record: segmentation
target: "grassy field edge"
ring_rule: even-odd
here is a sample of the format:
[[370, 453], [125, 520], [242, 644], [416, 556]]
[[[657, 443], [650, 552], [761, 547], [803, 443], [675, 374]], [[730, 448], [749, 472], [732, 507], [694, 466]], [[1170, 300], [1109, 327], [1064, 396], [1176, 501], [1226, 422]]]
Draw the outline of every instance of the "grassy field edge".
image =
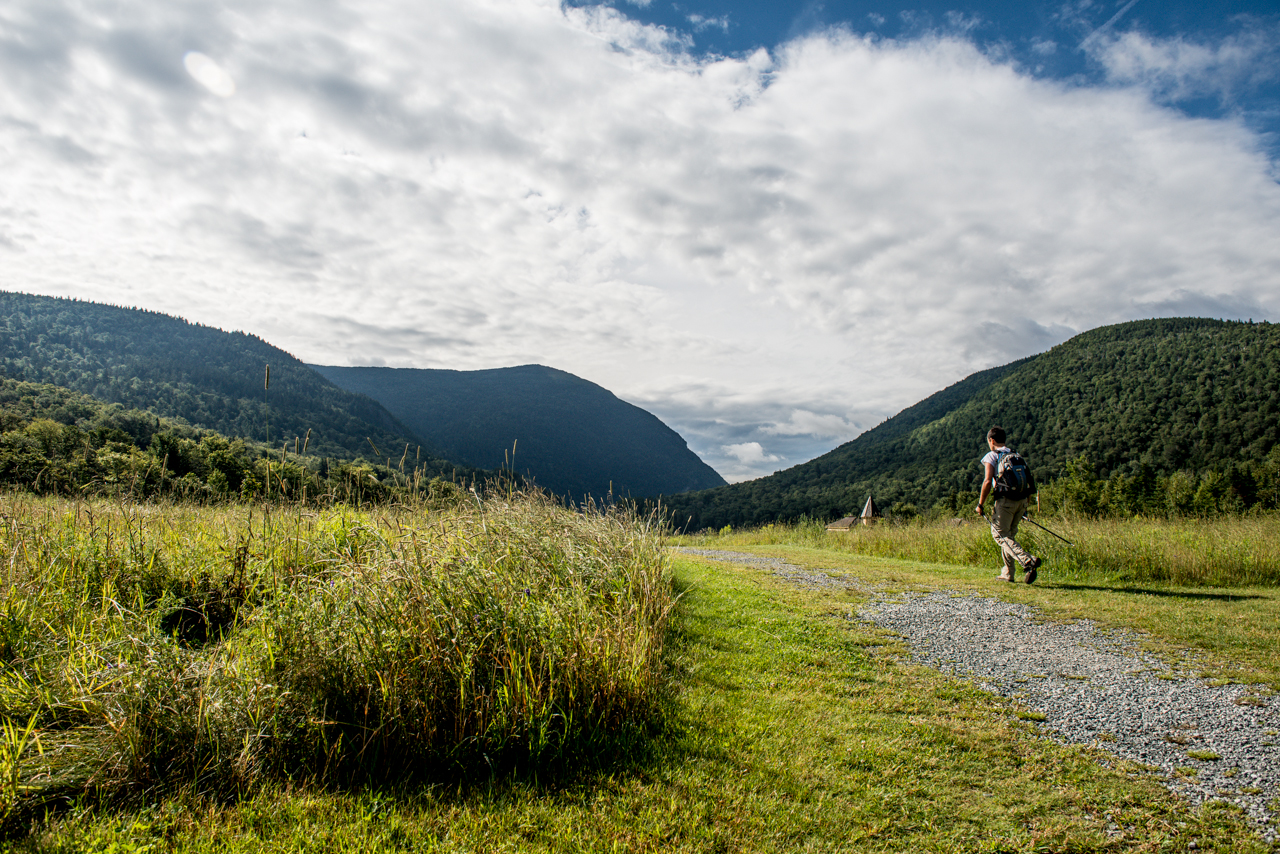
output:
[[1225, 806], [1189, 809], [1142, 769], [1039, 737], [1011, 705], [958, 681], [904, 663], [893, 639], [854, 620], [858, 595], [799, 592], [756, 570], [678, 557], [672, 563], [680, 599], [666, 649], [676, 690], [665, 731], [646, 758], [551, 783], [506, 777], [465, 791], [437, 788], [347, 791], [267, 790], [229, 805], [175, 799], [138, 810], [97, 809], [85, 803], [14, 844], [15, 851], [517, 851], [1186, 851], [1193, 840], [1203, 850], [1260, 851], [1266, 846]]

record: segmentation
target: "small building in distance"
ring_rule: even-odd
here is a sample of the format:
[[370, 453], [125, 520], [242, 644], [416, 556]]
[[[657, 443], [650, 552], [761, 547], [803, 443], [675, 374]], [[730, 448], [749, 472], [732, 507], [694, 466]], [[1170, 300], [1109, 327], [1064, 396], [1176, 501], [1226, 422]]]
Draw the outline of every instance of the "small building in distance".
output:
[[869, 494], [861, 514], [857, 516], [847, 516], [827, 525], [825, 530], [832, 531], [848, 531], [858, 524], [869, 526], [873, 525], [882, 515], [879, 509], [875, 504], [871, 495]]
[[860, 521], [858, 516], [846, 516], [825, 526], [827, 531], [847, 532]]

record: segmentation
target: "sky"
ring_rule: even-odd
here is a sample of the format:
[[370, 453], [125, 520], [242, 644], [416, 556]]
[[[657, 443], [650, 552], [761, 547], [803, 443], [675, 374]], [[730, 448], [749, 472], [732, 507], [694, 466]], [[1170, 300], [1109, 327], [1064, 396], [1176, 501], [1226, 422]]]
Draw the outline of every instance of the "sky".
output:
[[819, 455], [970, 373], [1040, 352], [1096, 326], [1155, 316], [1280, 319], [1280, 4], [1175, 0], [799, 2], [512, 0], [6, 0], [0, 12], [0, 288], [146, 308], [257, 335], [310, 363], [470, 370], [539, 363], [575, 373], [658, 415], [731, 482], [765, 475]]

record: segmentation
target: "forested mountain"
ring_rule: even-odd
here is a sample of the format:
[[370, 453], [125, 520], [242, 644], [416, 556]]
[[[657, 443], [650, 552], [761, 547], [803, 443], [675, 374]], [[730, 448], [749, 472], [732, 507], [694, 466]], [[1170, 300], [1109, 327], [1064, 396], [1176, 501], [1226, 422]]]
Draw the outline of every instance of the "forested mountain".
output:
[[[986, 429], [1001, 423], [1043, 483], [1068, 477], [1075, 507], [1140, 512], [1214, 512], [1280, 504], [1280, 326], [1183, 318], [1139, 321], [1088, 331], [1043, 354], [969, 376], [816, 460], [758, 480], [729, 486], [656, 417], [575, 376], [541, 366], [475, 371], [310, 367], [252, 335], [225, 332], [154, 312], [0, 291], [0, 379], [57, 385], [95, 398], [52, 404], [54, 391], [7, 385], [6, 399], [26, 415], [7, 417], [0, 479], [45, 489], [56, 474], [65, 484], [108, 481], [98, 462], [130, 456], [133, 473], [155, 470], [161, 486], [191, 474], [215, 494], [237, 493], [236, 474], [225, 487], [207, 460], [221, 459], [224, 439], [180, 432], [189, 426], [279, 447], [312, 431], [307, 451], [312, 459], [374, 457], [394, 469], [402, 458], [418, 476], [455, 476], [454, 463], [485, 469], [513, 467], [557, 494], [579, 499], [586, 495], [661, 496], [675, 519], [696, 529], [810, 517], [833, 518], [859, 509], [870, 492], [880, 506], [956, 511], [977, 488]], [[252, 476], [258, 450], [238, 449], [240, 474]], [[298, 459], [298, 483], [321, 472]], [[108, 417], [94, 409], [102, 401], [121, 406]], [[30, 398], [50, 411], [21, 409]], [[270, 390], [262, 389], [265, 366], [271, 365]], [[155, 417], [177, 420], [162, 428]]]
[[[310, 453], [345, 457], [372, 456], [371, 439], [383, 454], [399, 457], [406, 444], [418, 445], [420, 440], [374, 400], [336, 387], [292, 356], [257, 337], [240, 332], [230, 333], [154, 312], [73, 300], [0, 291], [0, 377], [65, 387], [129, 409], [145, 410], [233, 437], [246, 437], [278, 447], [311, 431]], [[271, 370], [269, 390], [263, 390], [266, 366]]]
[[1081, 475], [1141, 485], [1180, 473], [1213, 472], [1243, 507], [1258, 499], [1249, 466], [1261, 464], [1276, 447], [1280, 424], [1280, 325], [1197, 319], [1160, 319], [1126, 323], [1088, 331], [1038, 356], [977, 374], [936, 394], [825, 455], [772, 476], [720, 488], [665, 498], [675, 520], [694, 529], [810, 517], [833, 518], [858, 510], [870, 492], [882, 507], [907, 502], [922, 508], [957, 504], [956, 495], [978, 489], [987, 428], [998, 423], [1008, 430], [1011, 445], [1027, 456], [1041, 484], [1067, 473], [1073, 460], [1089, 469]]
[[339, 386], [372, 397], [446, 457], [481, 469], [506, 466], [514, 449], [514, 471], [532, 476], [537, 484], [557, 494], [580, 500], [583, 496], [627, 495], [642, 497], [721, 485], [725, 481], [690, 450], [682, 438], [649, 412], [621, 400], [602, 387], [568, 373], [538, 365], [474, 371], [312, 366]]
[[[226, 332], [155, 312], [0, 291], [0, 379], [56, 386], [90, 396], [94, 407], [100, 401], [199, 428], [279, 448], [311, 433], [305, 450], [312, 457], [371, 458], [395, 468], [402, 459], [422, 475], [454, 476], [458, 466], [498, 470], [515, 447], [515, 472], [531, 474], [539, 485], [564, 496], [647, 495], [721, 485], [725, 481], [688, 449], [682, 438], [649, 413], [619, 400], [605, 389], [561, 371], [537, 366], [474, 372], [313, 368], [253, 335]], [[45, 419], [95, 436], [100, 448], [105, 435], [84, 426], [70, 410]], [[29, 424], [11, 430], [11, 449], [30, 446]], [[37, 458], [29, 454], [8, 480], [21, 483]], [[98, 477], [96, 469], [72, 466], [66, 484], [80, 477]], [[133, 450], [146, 451], [150, 437], [138, 435]], [[265, 369], [270, 365], [270, 387], [264, 390]], [[37, 396], [48, 401], [51, 390]]]

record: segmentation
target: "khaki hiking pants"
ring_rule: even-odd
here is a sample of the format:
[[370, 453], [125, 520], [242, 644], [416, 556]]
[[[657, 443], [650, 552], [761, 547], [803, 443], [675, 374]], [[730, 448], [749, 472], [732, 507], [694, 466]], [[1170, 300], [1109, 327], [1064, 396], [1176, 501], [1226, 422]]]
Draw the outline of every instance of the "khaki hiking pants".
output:
[[1033, 558], [1015, 541], [1018, 525], [1028, 506], [1029, 499], [1016, 500], [1004, 499], [996, 499], [992, 504], [991, 527], [992, 537], [1002, 551], [1004, 566], [1002, 577], [1013, 579], [1016, 571], [1025, 567]]

